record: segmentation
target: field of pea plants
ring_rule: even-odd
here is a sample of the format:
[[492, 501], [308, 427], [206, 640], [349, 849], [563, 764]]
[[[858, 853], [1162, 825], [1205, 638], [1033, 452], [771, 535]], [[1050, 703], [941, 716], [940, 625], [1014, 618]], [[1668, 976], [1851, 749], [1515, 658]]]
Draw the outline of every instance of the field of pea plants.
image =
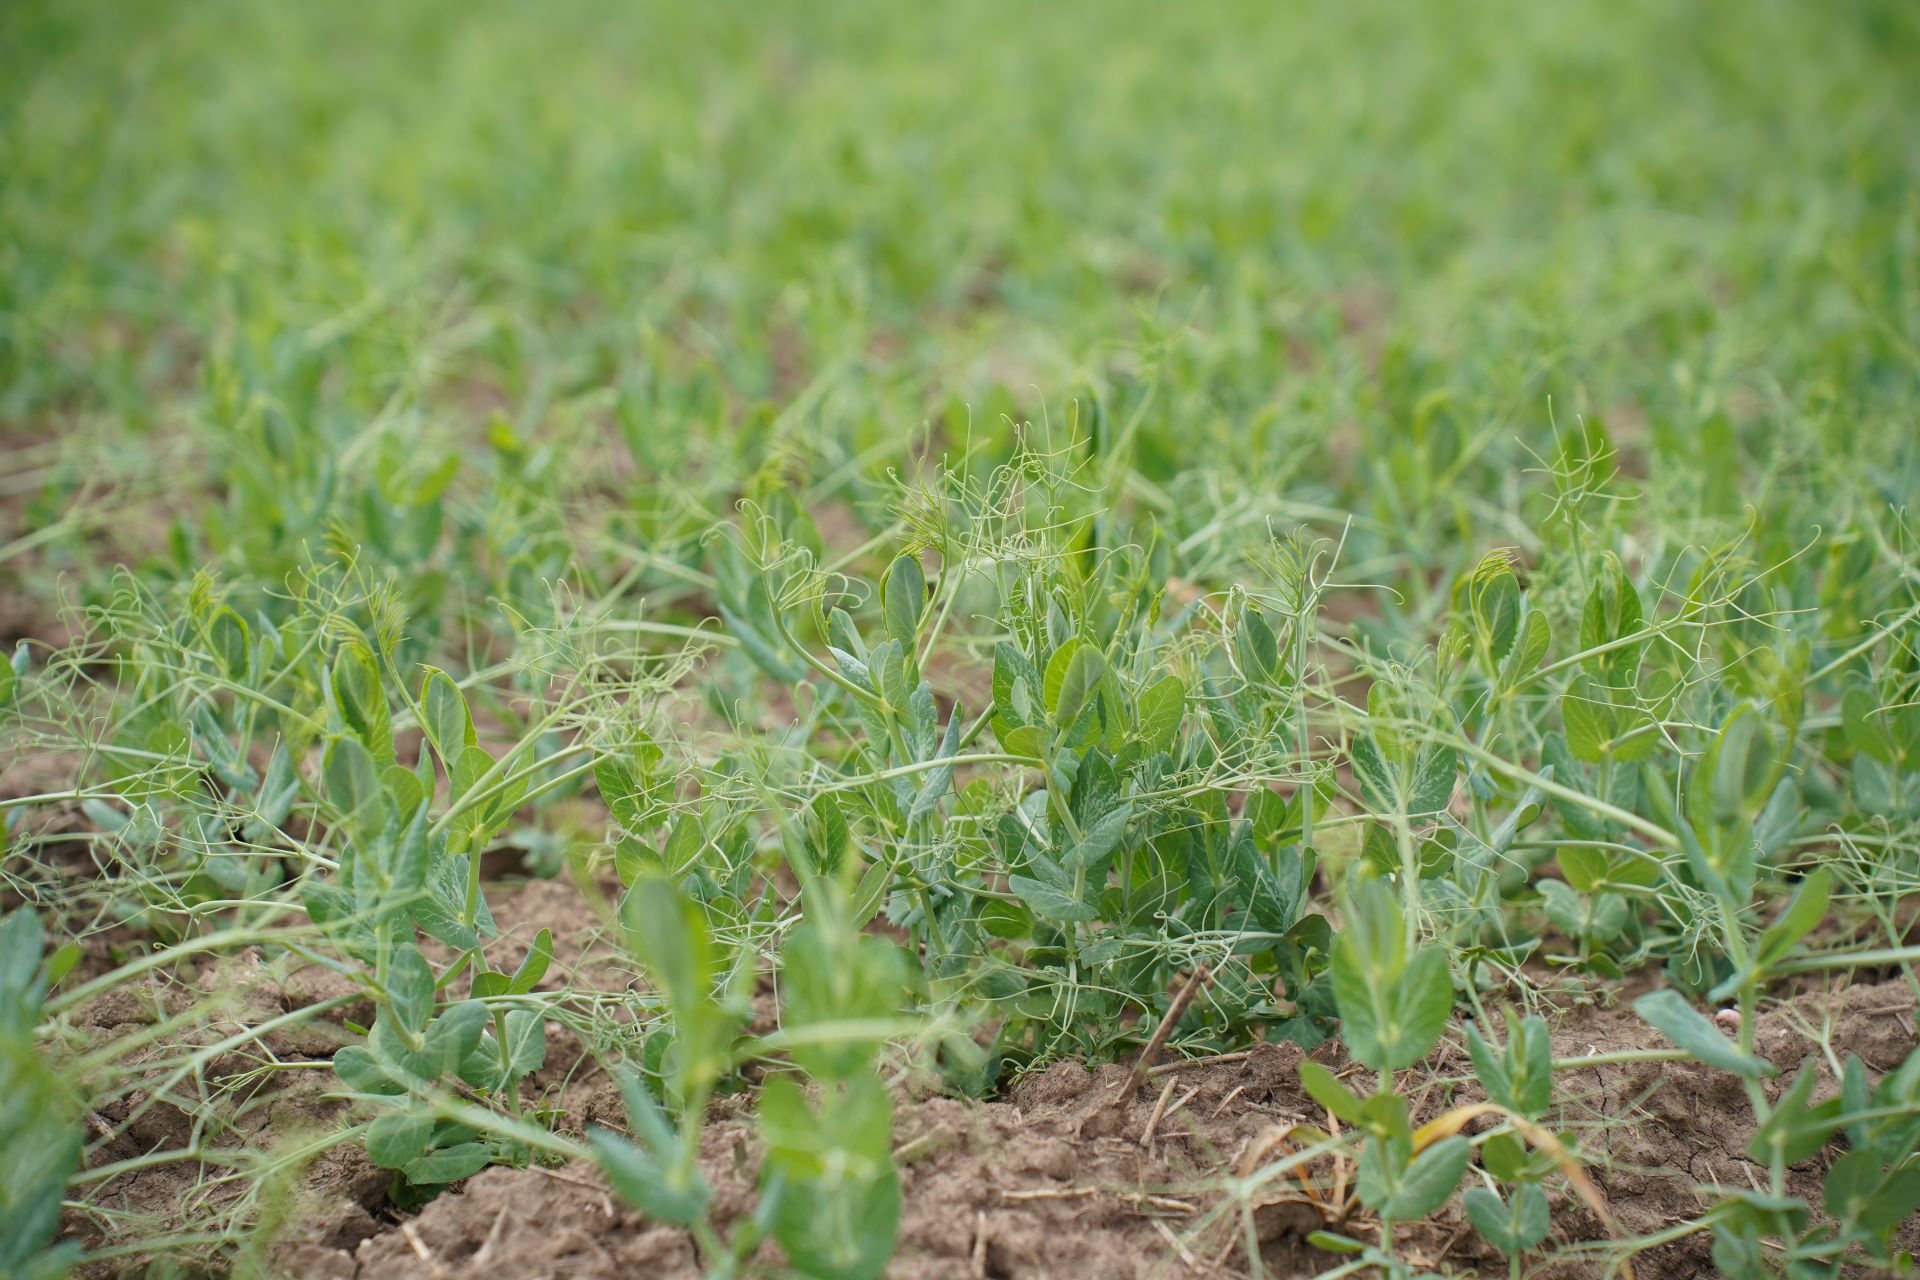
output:
[[1920, 1237], [1920, 11], [1902, 0], [1558, 3], [693, 3], [126, 4], [11, 0], [0, 14], [0, 1278], [915, 1280], [1913, 1277]]

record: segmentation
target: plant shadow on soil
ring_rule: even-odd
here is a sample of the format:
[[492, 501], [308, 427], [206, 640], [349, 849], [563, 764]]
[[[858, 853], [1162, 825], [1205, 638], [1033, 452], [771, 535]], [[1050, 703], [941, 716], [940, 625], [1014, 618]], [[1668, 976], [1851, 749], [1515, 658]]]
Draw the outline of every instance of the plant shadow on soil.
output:
[[[1269, 1275], [1310, 1276], [1339, 1261], [1306, 1242], [1323, 1225], [1371, 1237], [1363, 1212], [1336, 1225], [1297, 1196], [1222, 1208], [1222, 1177], [1276, 1158], [1275, 1134], [1294, 1123], [1327, 1123], [1298, 1083], [1299, 1047], [1283, 1043], [1212, 1061], [1166, 1063], [1129, 1096], [1127, 1067], [1059, 1061], [1018, 1081], [1003, 1101], [973, 1103], [901, 1089], [895, 1116], [904, 1203], [891, 1277], [1122, 1278], [1250, 1275], [1243, 1247], [1250, 1226]], [[389, 1179], [354, 1144], [332, 1145], [306, 1166], [288, 1220], [264, 1255], [273, 1272], [299, 1280], [436, 1280], [483, 1271], [494, 1277], [700, 1277], [699, 1259], [685, 1230], [656, 1224], [618, 1202], [592, 1166], [484, 1170], [404, 1218], [388, 1200]], [[1753, 1127], [1742, 1088], [1732, 1077], [1687, 1062], [1589, 1067], [1572, 1073], [1563, 1130], [1572, 1129], [1624, 1232], [1659, 1232], [1699, 1214], [1710, 1202], [1701, 1185], [1747, 1185], [1765, 1173], [1743, 1156]], [[1756, 1047], [1782, 1070], [1767, 1086], [1775, 1096], [1812, 1053], [1827, 1091], [1836, 1087], [1824, 1054], [1806, 1032], [1824, 1023], [1835, 1056], [1858, 1052], [1876, 1079], [1915, 1047], [1914, 994], [1901, 980], [1803, 994], [1763, 1013]], [[506, 964], [541, 925], [555, 930], [556, 961], [544, 984], [620, 990], [635, 978], [597, 939], [597, 915], [574, 887], [537, 880], [492, 894]], [[720, 1228], [753, 1211], [758, 1144], [743, 1096], [717, 1102], [703, 1140], [702, 1161]], [[310, 969], [278, 977], [246, 955], [202, 976], [202, 990], [226, 988], [222, 1027], [349, 993], [344, 979]], [[569, 1129], [624, 1123], [617, 1089], [570, 1033], [550, 1023], [548, 1066], [528, 1084], [565, 1113]], [[346, 1122], [345, 1104], [323, 1098], [322, 1072], [297, 1072], [295, 1084], [248, 1098], [238, 1128], [254, 1143], [288, 1143]], [[1596, 989], [1553, 1017], [1557, 1057], [1661, 1045], [1617, 993]], [[1461, 1274], [1506, 1275], [1506, 1264], [1467, 1227], [1457, 1198], [1431, 1220], [1396, 1232], [1396, 1248], [1415, 1265]], [[95, 1200], [162, 1216], [196, 1185], [191, 1161], [127, 1174], [103, 1186]], [[1444, 1044], [1409, 1099], [1417, 1122], [1483, 1098], [1464, 1053]], [[186, 1142], [186, 1116], [161, 1101], [94, 1157], [97, 1164]], [[275, 1053], [312, 1061], [348, 1040], [336, 1023], [356, 1015], [351, 1003], [272, 1035]], [[1711, 1274], [1707, 1236], [1698, 1233], [1638, 1256], [1636, 1274], [1654, 1280]], [[1597, 1218], [1565, 1189], [1554, 1192], [1552, 1247], [1604, 1239]], [[118, 990], [88, 1009], [81, 1021], [103, 1038], [126, 1034], [153, 1018]], [[1789, 1190], [1816, 1201], [1832, 1148], [1792, 1169]], [[1531, 1275], [1600, 1276], [1592, 1253], [1531, 1268]], [[1337, 1041], [1313, 1055], [1339, 1073], [1351, 1070]], [[238, 1059], [209, 1064], [210, 1080], [259, 1065]], [[144, 1100], [137, 1096], [98, 1120], [120, 1125]], [[78, 1239], [99, 1244], [99, 1231], [74, 1223]], [[1920, 1244], [1920, 1225], [1908, 1225], [1903, 1243]]]

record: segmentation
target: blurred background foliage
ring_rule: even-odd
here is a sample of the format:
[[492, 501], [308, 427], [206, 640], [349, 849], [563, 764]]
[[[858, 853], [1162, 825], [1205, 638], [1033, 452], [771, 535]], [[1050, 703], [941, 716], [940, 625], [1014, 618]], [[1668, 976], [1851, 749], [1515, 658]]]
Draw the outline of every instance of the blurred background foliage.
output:
[[843, 502], [861, 526], [884, 524], [885, 472], [918, 452], [1005, 454], [1014, 422], [1030, 419], [1113, 455], [1133, 497], [1184, 538], [1223, 518], [1266, 519], [1278, 499], [1355, 512], [1372, 563], [1456, 571], [1493, 540], [1532, 549], [1520, 498], [1575, 421], [1604, 426], [1636, 491], [1685, 533], [1841, 490], [1903, 505], [1916, 487], [1912, 418], [1920, 362], [1919, 21], [1907, 4], [1201, 4], [870, 6], [826, 1], [788, 6], [409, 4], [129, 6], [15, 3], [0, 18], [0, 401], [14, 522], [3, 568], [34, 596], [105, 548], [270, 585], [330, 536], [407, 567], [417, 617], [454, 589], [532, 599], [544, 581], [672, 587], [656, 562], [746, 498], [787, 492], [816, 514]]

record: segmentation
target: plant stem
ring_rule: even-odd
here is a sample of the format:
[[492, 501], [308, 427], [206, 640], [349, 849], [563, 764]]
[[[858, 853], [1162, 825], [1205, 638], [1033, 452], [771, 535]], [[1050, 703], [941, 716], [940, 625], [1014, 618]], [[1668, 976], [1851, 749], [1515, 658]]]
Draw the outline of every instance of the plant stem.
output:
[[1815, 953], [1792, 957], [1770, 966], [1770, 973], [1781, 974], [1920, 963], [1920, 945], [1868, 950], [1846, 953]]

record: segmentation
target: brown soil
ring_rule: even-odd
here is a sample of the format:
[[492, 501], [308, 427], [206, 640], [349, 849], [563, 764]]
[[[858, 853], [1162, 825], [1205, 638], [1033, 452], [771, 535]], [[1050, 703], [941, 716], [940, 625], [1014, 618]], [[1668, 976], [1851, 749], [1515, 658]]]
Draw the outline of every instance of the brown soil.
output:
[[[1623, 1228], [1631, 1235], [1661, 1231], [1701, 1213], [1712, 1200], [1702, 1186], [1765, 1187], [1767, 1170], [1745, 1158], [1755, 1128], [1743, 1086], [1731, 1075], [1694, 1063], [1664, 1062], [1593, 1068], [1568, 1078], [1569, 1119], [1597, 1125], [1587, 1142], [1605, 1152], [1604, 1166], [1594, 1172]], [[1892, 980], [1808, 993], [1761, 1012], [1755, 1048], [1780, 1071], [1764, 1085], [1770, 1100], [1777, 1100], [1810, 1056], [1818, 1072], [1817, 1099], [1837, 1093], [1839, 1084], [1816, 1037], [1824, 1036], [1838, 1061], [1857, 1052], [1873, 1081], [1900, 1064], [1916, 1048], [1915, 993], [1904, 980]], [[1624, 1003], [1569, 1019], [1553, 1037], [1557, 1057], [1600, 1053], [1666, 1042], [1651, 1034]], [[1708, 1236], [1699, 1233], [1644, 1255], [1636, 1270], [1642, 1277], [1678, 1277], [1711, 1274]], [[1788, 1191], [1818, 1206], [1825, 1171], [1841, 1151], [1837, 1145], [1789, 1170]], [[1904, 1232], [1906, 1248], [1920, 1244], [1920, 1223], [1909, 1223]], [[1568, 1214], [1590, 1232], [1599, 1225], [1580, 1209]]]
[[[1298, 1085], [1298, 1048], [1272, 1044], [1220, 1060], [1163, 1066], [1126, 1098], [1127, 1068], [1060, 1062], [1018, 1081], [1003, 1102], [971, 1103], [901, 1089], [895, 1116], [904, 1205], [892, 1278], [1249, 1276], [1242, 1244], [1247, 1215], [1269, 1275], [1312, 1276], [1338, 1260], [1305, 1244], [1322, 1215], [1270, 1186], [1242, 1205], [1227, 1201], [1226, 1176], [1275, 1157], [1274, 1136], [1292, 1122], [1326, 1123]], [[334, 1147], [308, 1164], [291, 1214], [269, 1251], [273, 1271], [303, 1280], [450, 1275], [697, 1278], [702, 1270], [686, 1232], [651, 1223], [613, 1198], [593, 1167], [487, 1170], [403, 1220], [387, 1201], [388, 1178], [353, 1147]], [[1742, 1155], [1752, 1131], [1743, 1090], [1727, 1076], [1688, 1063], [1602, 1066], [1569, 1074], [1560, 1131], [1575, 1140], [1625, 1233], [1660, 1232], [1697, 1215], [1710, 1200], [1698, 1187], [1765, 1179]], [[1834, 1082], [1813, 1037], [1822, 1026], [1837, 1058], [1856, 1051], [1876, 1078], [1915, 1049], [1915, 996], [1903, 980], [1803, 993], [1763, 1013], [1757, 1047], [1783, 1071], [1767, 1088], [1777, 1095], [1803, 1059], [1814, 1053], [1828, 1091]], [[110, 993], [79, 1019], [93, 1042], [134, 1034], [218, 990], [229, 998], [194, 1038], [209, 1044], [244, 1024], [351, 991], [341, 977], [315, 969], [285, 971], [244, 955], [206, 968], [194, 983]], [[510, 966], [539, 926], [554, 928], [557, 958], [544, 986], [579, 984], [617, 993], [635, 977], [599, 932], [600, 910], [566, 884], [538, 881], [489, 894], [504, 939], [493, 962]], [[281, 1150], [347, 1121], [340, 1105], [317, 1097], [331, 1075], [301, 1070], [249, 1094], [235, 1137]], [[565, 1112], [570, 1130], [623, 1121], [616, 1089], [582, 1045], [551, 1023], [548, 1066], [527, 1084], [529, 1099]], [[758, 1154], [748, 1098], [715, 1105], [702, 1157], [720, 1230], [752, 1210]], [[1635, 988], [1617, 985], [1570, 995], [1555, 1015], [1555, 1054], [1567, 1057], [1660, 1045], [1627, 1007]], [[1505, 1274], [1505, 1267], [1465, 1225], [1456, 1201], [1426, 1224], [1396, 1234], [1396, 1249], [1416, 1265], [1460, 1275]], [[134, 1096], [93, 1118], [98, 1132], [121, 1131], [92, 1154], [95, 1165], [186, 1142], [186, 1115], [167, 1101]], [[168, 1221], [207, 1173], [186, 1162], [144, 1170], [96, 1188], [93, 1203]], [[1400, 1079], [1418, 1120], [1481, 1098], [1464, 1053], [1445, 1047], [1427, 1067]], [[324, 1058], [367, 1011], [349, 1005], [275, 1035], [269, 1045], [283, 1060]], [[1695, 1235], [1640, 1256], [1637, 1274], [1658, 1279], [1711, 1274], [1706, 1237]], [[1554, 1195], [1553, 1246], [1603, 1237], [1597, 1218], [1564, 1190]], [[1815, 1199], [1831, 1150], [1792, 1170], [1789, 1190]], [[233, 1079], [259, 1063], [230, 1055], [207, 1064], [206, 1081]], [[1332, 1044], [1315, 1056], [1363, 1089], [1369, 1082]], [[92, 1244], [106, 1239], [102, 1224], [76, 1217], [71, 1234]], [[1357, 1211], [1337, 1229], [1367, 1239], [1375, 1228]], [[1600, 1268], [1565, 1261], [1546, 1274], [1596, 1276]]]
[[[1220, 1197], [1206, 1185], [1272, 1126], [1307, 1119], [1312, 1109], [1297, 1087], [1298, 1049], [1264, 1045], [1243, 1059], [1167, 1072], [1121, 1103], [1129, 1071], [1113, 1064], [1090, 1072], [1076, 1062], [1060, 1062], [1020, 1083], [1008, 1102], [973, 1104], [937, 1097], [901, 1101], [896, 1125], [905, 1200], [897, 1253], [887, 1274], [912, 1280], [974, 1275], [992, 1277], [1171, 1276], [1182, 1269], [1173, 1241], [1190, 1234]], [[426, 1207], [417, 1219], [325, 1260], [303, 1252], [300, 1277], [432, 1277], [484, 1267], [497, 1275], [698, 1277], [703, 1272], [686, 1233], [650, 1225], [611, 1197], [593, 1168], [573, 1165], [561, 1171], [492, 1169]], [[709, 1126], [702, 1159], [722, 1226], [752, 1209], [757, 1146], [750, 1122], [728, 1117]], [[1262, 1211], [1256, 1220], [1268, 1263], [1284, 1274], [1309, 1273], [1317, 1256], [1303, 1246], [1302, 1231], [1320, 1225], [1287, 1213]], [[1187, 1250], [1223, 1258], [1237, 1249], [1237, 1221], [1199, 1230]], [[1141, 1141], [1168, 1085], [1173, 1089], [1149, 1145]]]
[[[330, 1145], [331, 1135], [349, 1121], [346, 1104], [321, 1096], [333, 1083], [331, 1072], [318, 1069], [263, 1072], [266, 1064], [322, 1063], [352, 1038], [340, 1024], [341, 1016], [371, 1018], [370, 1006], [349, 1004], [251, 1036], [244, 1033], [290, 1011], [353, 992], [347, 980], [322, 969], [268, 964], [252, 949], [168, 976], [154, 974], [108, 991], [79, 1009], [71, 1019], [70, 1038], [95, 1051], [118, 1045], [112, 1059], [143, 1086], [112, 1096], [87, 1115], [89, 1168], [190, 1148], [197, 1136], [202, 1146], [232, 1154], [265, 1150], [286, 1153], [306, 1145], [318, 1154], [305, 1171], [305, 1184], [316, 1191], [303, 1229], [347, 1244], [378, 1229], [370, 1211], [383, 1207], [388, 1180], [357, 1147]], [[69, 1213], [67, 1236], [92, 1249], [147, 1232], [186, 1230], [250, 1212], [243, 1203], [250, 1180], [183, 1159], [155, 1164], [84, 1186], [87, 1211]], [[203, 1130], [193, 1118], [211, 1110], [224, 1117], [227, 1128]], [[88, 1275], [119, 1275], [113, 1263], [83, 1268]], [[205, 1050], [189, 1070], [179, 1064], [196, 1047]], [[162, 1022], [174, 1023], [168, 1035], [152, 1038]]]

